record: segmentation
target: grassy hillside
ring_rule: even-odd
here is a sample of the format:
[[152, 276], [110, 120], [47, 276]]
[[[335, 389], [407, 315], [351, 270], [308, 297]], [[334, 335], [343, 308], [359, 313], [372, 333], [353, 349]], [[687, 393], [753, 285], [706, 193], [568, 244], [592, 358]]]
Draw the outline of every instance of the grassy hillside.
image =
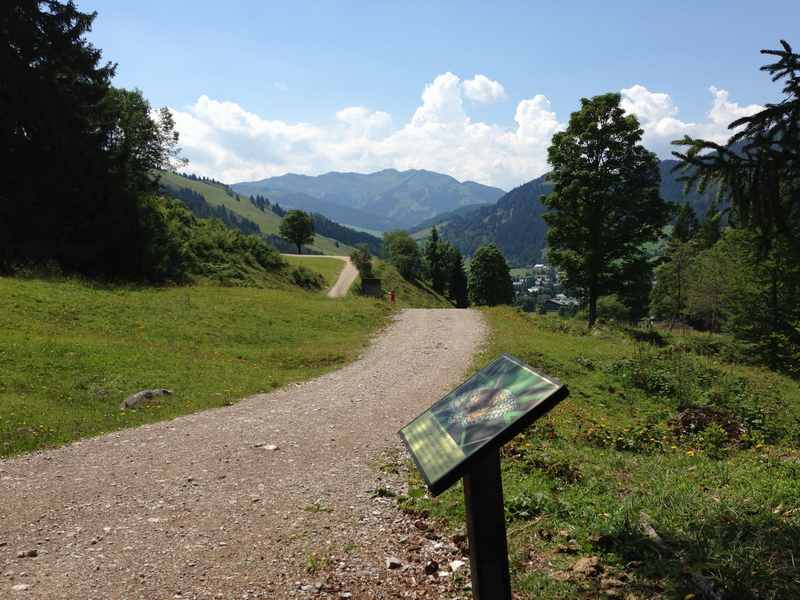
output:
[[[201, 286], [170, 288], [105, 287], [85, 282], [0, 278], [0, 415], [0, 457], [63, 443], [83, 437], [230, 403], [256, 392], [265, 392], [290, 382], [309, 378], [338, 367], [357, 356], [373, 332], [383, 323], [390, 310], [385, 303], [354, 297], [333, 302], [322, 294], [293, 290]], [[121, 412], [118, 404], [133, 392], [152, 387], [166, 387], [176, 392], [153, 406]]]
[[377, 259], [373, 259], [375, 276], [381, 278], [383, 290], [389, 291], [394, 289], [396, 293], [396, 307], [401, 308], [452, 308], [452, 304], [444, 297], [438, 294], [425, 284], [421, 282], [414, 284], [404, 279], [393, 266]]
[[[800, 598], [796, 561], [800, 551], [800, 455], [797, 426], [800, 421], [800, 383], [764, 369], [732, 365], [686, 349], [714, 349], [707, 336], [657, 338], [665, 347], [637, 341], [624, 332], [603, 329], [587, 335], [584, 325], [551, 317], [528, 316], [504, 307], [484, 311], [493, 334], [487, 350], [475, 360], [478, 367], [506, 351], [563, 380], [572, 394], [547, 417], [504, 449], [503, 476], [514, 585], [521, 598], [703, 598], [702, 588], [714, 590], [717, 598]], [[404, 497], [400, 502], [409, 509], [428, 511], [454, 528], [463, 527], [462, 491], [459, 486], [437, 499]], [[414, 475], [412, 489], [422, 486]], [[653, 530], [662, 542], [653, 542]]]
[[[264, 234], [278, 234], [281, 218], [270, 210], [261, 211], [250, 202], [247, 196], [239, 195], [229, 195], [222, 186], [200, 181], [195, 181], [170, 172], [162, 172], [160, 183], [168, 188], [187, 188], [203, 195], [208, 203], [214, 206], [224, 206], [228, 209], [256, 223]], [[314, 244], [309, 247], [324, 254], [335, 255], [347, 255], [352, 251], [350, 247], [323, 236], [316, 236]]]
[[319, 273], [323, 276], [326, 286], [326, 290], [334, 285], [346, 263], [338, 258], [333, 258], [298, 256], [288, 256], [284, 255], [283, 257], [291, 266], [302, 266]]

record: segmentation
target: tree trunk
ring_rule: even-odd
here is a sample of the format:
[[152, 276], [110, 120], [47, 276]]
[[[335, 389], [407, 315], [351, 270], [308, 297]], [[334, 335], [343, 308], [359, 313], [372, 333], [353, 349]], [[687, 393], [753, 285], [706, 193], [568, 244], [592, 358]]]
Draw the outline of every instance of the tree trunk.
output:
[[[779, 328], [780, 318], [780, 311], [778, 293], [778, 262], [777, 252], [771, 266], [770, 279], [770, 333], [773, 334], [777, 332]], [[770, 367], [774, 369], [778, 368], [778, 357], [779, 351], [777, 347], [777, 341], [775, 335], [770, 335], [769, 350], [769, 359]]]
[[594, 326], [597, 316], [597, 285], [596, 276], [592, 276], [589, 287], [588, 310], [588, 326], [590, 329]]

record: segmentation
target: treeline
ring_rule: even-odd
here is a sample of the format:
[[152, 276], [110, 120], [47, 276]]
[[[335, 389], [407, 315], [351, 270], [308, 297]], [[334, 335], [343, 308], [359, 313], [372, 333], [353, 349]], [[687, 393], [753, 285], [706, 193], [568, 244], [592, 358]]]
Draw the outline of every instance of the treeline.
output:
[[226, 184], [220, 181], [210, 177], [200, 176], [190, 173], [175, 173], [190, 180], [216, 186], [220, 188], [229, 196], [240, 202], [242, 198], [231, 188]]
[[267, 211], [272, 209], [271, 203], [267, 198], [260, 195], [256, 195], [249, 198], [252, 205], [257, 208], [263, 212], [267, 212]]
[[191, 189], [180, 187], [182, 188], [164, 189], [163, 192], [181, 201], [196, 217], [204, 219], [219, 219], [227, 226], [248, 235], [261, 235], [261, 230], [258, 224], [231, 211], [222, 205], [214, 206], [208, 203], [202, 194]]
[[[332, 238], [347, 245], [353, 246], [366, 245], [371, 255], [380, 257], [383, 256], [383, 244], [381, 239], [367, 233], [358, 231], [341, 225], [318, 213], [312, 213], [315, 233], [327, 237]], [[276, 208], [280, 208], [278, 204]]]
[[[581, 100], [581, 109], [572, 114], [567, 128], [555, 135], [548, 153], [554, 190], [544, 198], [549, 260], [559, 268], [569, 289], [584, 300], [590, 328], [603, 308], [623, 312], [634, 318], [650, 313], [671, 323], [684, 322], [701, 329], [731, 334], [739, 348], [738, 359], [767, 363], [771, 367], [800, 377], [800, 125], [800, 56], [783, 40], [781, 49], [761, 51], [778, 59], [762, 68], [776, 81], [784, 79], [783, 100], [728, 125], [734, 133], [724, 145], [687, 136], [673, 143], [685, 149], [673, 153], [679, 161], [674, 168], [690, 192], [715, 189], [726, 204], [711, 203], [701, 223], [689, 205], [669, 206], [658, 193], [661, 180], [657, 159], [640, 145], [642, 131], [635, 116], [623, 112], [618, 93]], [[647, 249], [661, 238], [677, 207], [677, 218], [663, 255], [654, 261]]]
[[386, 259], [397, 269], [401, 276], [412, 282], [423, 280], [429, 283], [434, 291], [450, 299], [456, 307], [465, 308], [472, 304], [480, 306], [510, 304], [513, 299], [513, 289], [509, 268], [502, 254], [493, 243], [478, 249], [473, 257], [468, 273], [461, 252], [451, 243], [440, 238], [435, 226], [427, 243], [421, 248], [406, 231], [393, 231], [384, 233], [384, 248]]
[[[159, 196], [158, 172], [178, 169], [185, 161], [179, 158], [178, 135], [169, 109], [153, 110], [140, 91], [115, 88], [111, 83], [117, 65], [102, 61], [101, 52], [86, 40], [96, 15], [80, 12], [72, 2], [23, 0], [0, 12], [0, 53], [3, 57], [3, 90], [0, 96], [0, 160], [5, 176], [0, 194], [0, 272], [14, 272], [17, 268], [42, 264], [57, 265], [61, 271], [108, 279], [156, 282], [187, 280], [198, 275], [241, 283], [252, 279], [252, 271], [278, 269], [283, 264], [278, 253], [259, 237], [242, 234], [258, 231], [253, 223], [210, 207], [184, 191], [181, 199], [201, 216], [216, 217], [210, 220], [198, 219], [176, 201]], [[238, 200], [238, 196], [224, 184], [213, 182]], [[224, 222], [241, 231], [226, 229]]]

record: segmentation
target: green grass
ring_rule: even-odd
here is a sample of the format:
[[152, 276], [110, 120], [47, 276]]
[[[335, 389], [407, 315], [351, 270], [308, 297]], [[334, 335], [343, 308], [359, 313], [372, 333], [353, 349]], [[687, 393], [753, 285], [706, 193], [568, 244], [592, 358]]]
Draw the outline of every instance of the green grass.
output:
[[[724, 598], [800, 598], [800, 434], [800, 383], [764, 369], [728, 364], [675, 349], [673, 342], [660, 350], [616, 330], [600, 329], [589, 336], [578, 322], [522, 314], [505, 307], [484, 311], [492, 332], [491, 342], [476, 360], [477, 369], [501, 352], [508, 352], [563, 380], [572, 394], [549, 415], [504, 448], [504, 487], [514, 586], [522, 598], [597, 598], [613, 587], [621, 598], [703, 598], [697, 574]], [[463, 528], [462, 490], [459, 485], [435, 500], [414, 492], [399, 501], [411, 511], [427, 511], [446, 527]], [[733, 441], [718, 427], [676, 432], [673, 419], [683, 409], [693, 406], [712, 407], [734, 417], [747, 433]], [[569, 569], [578, 558], [599, 556], [604, 574], [593, 577], [578, 576]], [[663, 552], [642, 532], [643, 513], [669, 548]], [[618, 584], [602, 589], [602, 578], [618, 580]], [[412, 491], [423, 485], [412, 473]]]
[[319, 273], [323, 276], [326, 284], [326, 291], [335, 284], [339, 276], [345, 265], [344, 261], [334, 258], [327, 258], [316, 256], [311, 257], [299, 256], [284, 256], [283, 257], [291, 266], [302, 266]]
[[[373, 258], [375, 276], [381, 279], [383, 289], [387, 291], [396, 290], [396, 307], [401, 308], [452, 308], [452, 304], [444, 297], [436, 293], [424, 282], [413, 283], [404, 279], [393, 266], [378, 259]], [[359, 286], [360, 282], [356, 282], [353, 287]]]
[[[6, 456], [72, 441], [76, 439], [231, 403], [248, 395], [271, 390], [292, 381], [307, 379], [339, 367], [356, 357], [374, 331], [384, 323], [390, 309], [383, 302], [353, 297], [334, 302], [320, 294], [288, 289], [230, 288], [207, 286], [160, 288], [105, 287], [77, 281], [0, 278], [0, 419], [0, 455]], [[119, 403], [130, 394], [152, 386], [172, 389], [175, 394], [142, 409], [119, 411]]]
[[[188, 188], [203, 195], [208, 203], [215, 207], [221, 205], [234, 212], [256, 223], [264, 234], [273, 234], [278, 235], [281, 219], [278, 215], [268, 210], [264, 212], [255, 207], [245, 195], [230, 196], [219, 186], [199, 181], [194, 181], [170, 172], [162, 172], [160, 181], [162, 185], [175, 188]], [[328, 255], [349, 255], [353, 248], [326, 237], [317, 235], [314, 243], [308, 247]]]

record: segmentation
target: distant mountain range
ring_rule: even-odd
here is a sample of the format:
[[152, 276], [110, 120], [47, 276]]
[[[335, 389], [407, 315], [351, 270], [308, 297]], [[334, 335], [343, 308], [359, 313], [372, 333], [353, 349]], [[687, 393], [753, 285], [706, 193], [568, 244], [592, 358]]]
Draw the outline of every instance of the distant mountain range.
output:
[[[495, 204], [481, 207], [463, 214], [449, 213], [430, 220], [423, 225], [427, 228], [437, 225], [442, 236], [453, 243], [466, 255], [472, 255], [479, 246], [491, 242], [496, 243], [513, 266], [524, 266], [542, 261], [542, 251], [546, 242], [546, 225], [541, 217], [545, 209], [539, 199], [553, 190], [545, 175], [518, 187], [499, 198]], [[701, 195], [693, 191], [687, 195], [683, 195], [683, 185], [671, 170], [678, 162], [674, 160], [665, 160], [660, 163], [661, 178], [661, 195], [665, 200], [676, 203], [689, 203], [696, 211], [698, 218], [702, 218], [716, 192], [712, 189]]]
[[398, 228], [409, 228], [438, 215], [472, 205], [489, 205], [504, 195], [503, 190], [469, 181], [461, 182], [447, 175], [423, 170], [398, 171], [394, 169], [386, 169], [378, 172], [367, 174], [332, 172], [317, 176], [289, 174], [253, 182], [242, 182], [230, 186], [234, 191], [247, 196], [259, 194], [286, 207], [321, 213], [339, 223], [381, 231]]

